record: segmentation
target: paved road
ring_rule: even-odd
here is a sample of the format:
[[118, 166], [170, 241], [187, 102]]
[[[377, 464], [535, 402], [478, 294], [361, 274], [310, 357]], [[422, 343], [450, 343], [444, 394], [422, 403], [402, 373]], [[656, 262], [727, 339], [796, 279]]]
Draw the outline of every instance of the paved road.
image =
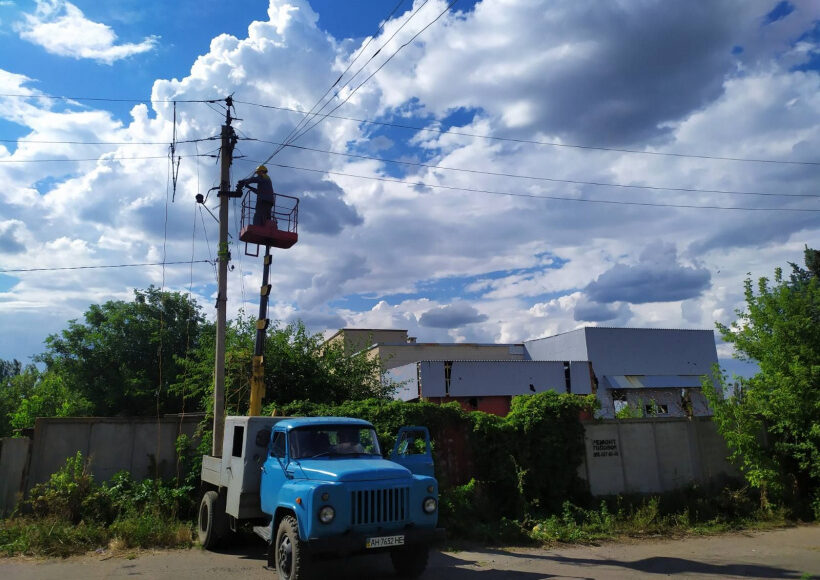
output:
[[[706, 579], [727, 578], [799, 579], [810, 577], [820, 578], [820, 526], [802, 526], [782, 530], [674, 540], [661, 540], [605, 543], [599, 546], [562, 547], [553, 549], [477, 550], [433, 554], [423, 580], [534, 580], [558, 578], [591, 579], [659, 578], [664, 577]], [[35, 579], [51, 580], [124, 578], [128, 577], [208, 580], [217, 578], [275, 579], [275, 572], [265, 569], [264, 546], [260, 541], [229, 552], [211, 553], [198, 549], [142, 553], [133, 558], [105, 554], [60, 560], [0, 559], [0, 578], [19, 580]], [[394, 578], [389, 559], [383, 555], [323, 563], [317, 576], [321, 580], [385, 579]]]

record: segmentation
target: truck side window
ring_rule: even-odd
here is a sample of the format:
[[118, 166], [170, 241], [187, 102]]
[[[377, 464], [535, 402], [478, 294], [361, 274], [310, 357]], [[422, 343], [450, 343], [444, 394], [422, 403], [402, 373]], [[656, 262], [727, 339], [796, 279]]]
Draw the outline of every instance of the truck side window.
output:
[[274, 433], [272, 443], [272, 455], [279, 458], [284, 458], [286, 451], [286, 438], [284, 432], [279, 431]]
[[398, 448], [398, 454], [403, 456], [412, 455], [424, 455], [427, 451], [425, 438], [423, 434], [419, 432], [408, 431], [403, 433]]
[[232, 457], [242, 457], [242, 453], [244, 437], [244, 426], [236, 425], [235, 424], [234, 429], [232, 445]]

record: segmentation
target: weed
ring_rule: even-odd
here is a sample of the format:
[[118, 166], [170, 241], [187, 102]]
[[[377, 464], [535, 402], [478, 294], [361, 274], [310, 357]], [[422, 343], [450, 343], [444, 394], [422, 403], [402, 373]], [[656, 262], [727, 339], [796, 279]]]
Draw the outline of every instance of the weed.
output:
[[122, 548], [140, 548], [163, 547], [167, 548], [190, 547], [193, 538], [191, 525], [180, 521], [175, 518], [148, 512], [132, 515], [115, 521], [109, 528], [110, 532]]

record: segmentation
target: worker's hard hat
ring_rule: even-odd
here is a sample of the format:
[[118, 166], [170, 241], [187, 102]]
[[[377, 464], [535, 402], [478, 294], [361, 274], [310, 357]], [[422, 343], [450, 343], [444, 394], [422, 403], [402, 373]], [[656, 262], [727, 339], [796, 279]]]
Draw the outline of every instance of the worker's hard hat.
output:
[[256, 168], [255, 173], [260, 173], [265, 174], [269, 173], [266, 167], [267, 166], [261, 165]]

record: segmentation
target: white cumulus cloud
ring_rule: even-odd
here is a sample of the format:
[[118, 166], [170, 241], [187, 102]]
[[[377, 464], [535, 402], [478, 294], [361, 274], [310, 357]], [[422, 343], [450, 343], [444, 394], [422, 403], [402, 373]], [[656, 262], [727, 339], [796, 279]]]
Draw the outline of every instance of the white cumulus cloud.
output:
[[17, 31], [22, 38], [45, 49], [48, 53], [79, 59], [90, 59], [110, 65], [118, 60], [150, 51], [157, 45], [158, 37], [154, 36], [147, 37], [139, 43], [117, 43], [117, 35], [110, 26], [87, 19], [79, 8], [66, 0], [37, 0], [35, 14], [26, 14], [23, 21], [17, 25]]

